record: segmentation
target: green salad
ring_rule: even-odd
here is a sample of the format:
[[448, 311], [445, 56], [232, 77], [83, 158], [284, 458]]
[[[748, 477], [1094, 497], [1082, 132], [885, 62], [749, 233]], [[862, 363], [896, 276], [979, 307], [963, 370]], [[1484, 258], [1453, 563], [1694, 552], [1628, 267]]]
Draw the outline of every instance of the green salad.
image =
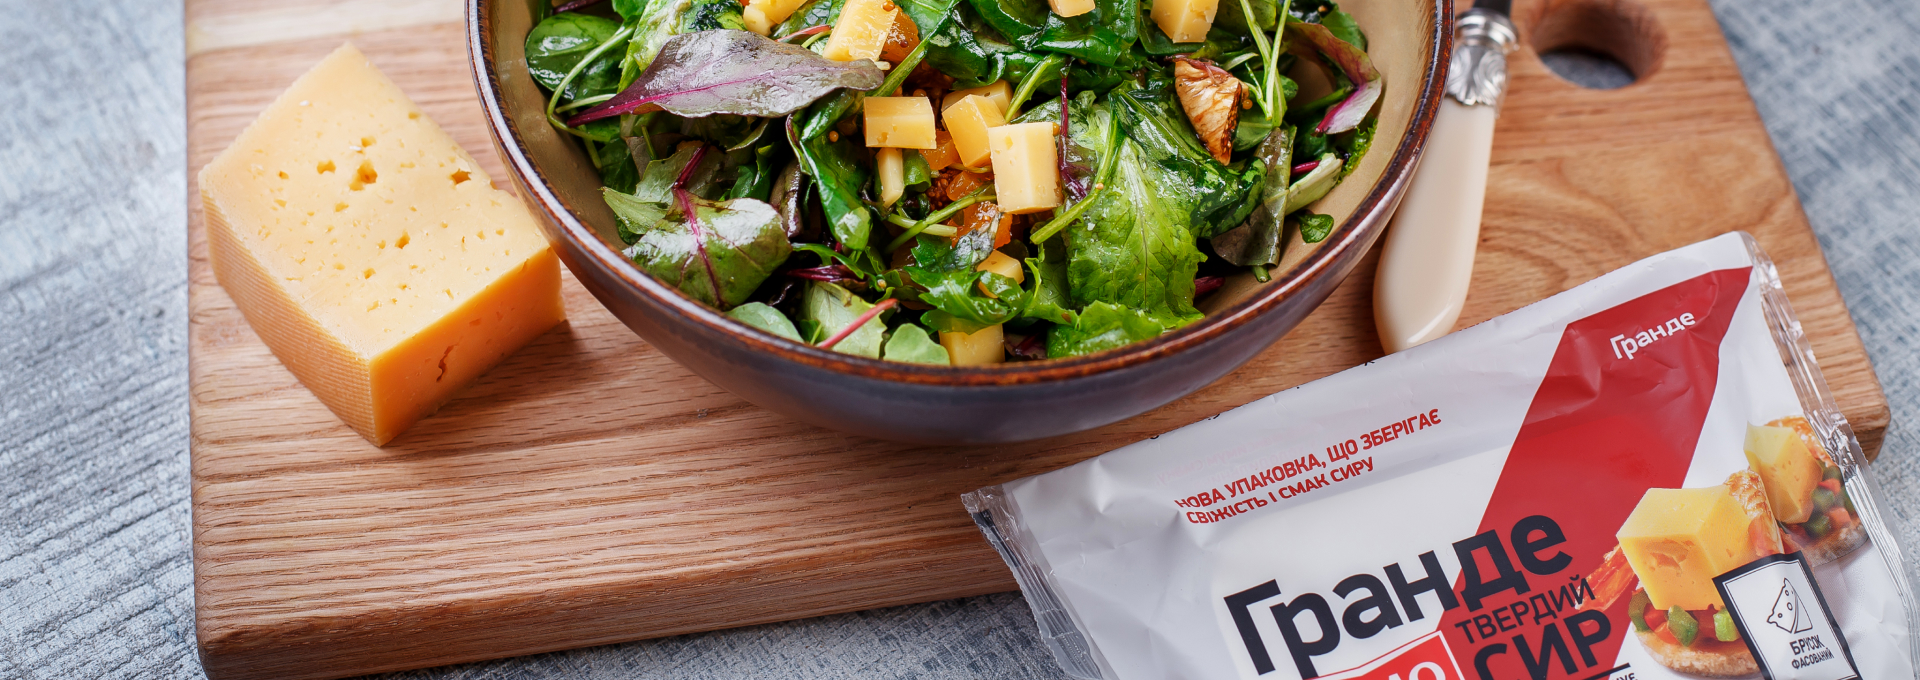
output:
[[552, 9], [534, 0], [546, 14], [526, 37], [527, 68], [549, 95], [547, 121], [578, 140], [598, 171], [627, 256], [646, 273], [742, 323], [796, 342], [877, 359], [939, 365], [973, 365], [1085, 355], [1147, 340], [1202, 318], [1196, 304], [1239, 270], [1264, 280], [1288, 244], [1325, 240], [1335, 221], [1307, 209], [1359, 165], [1378, 123], [1371, 112], [1384, 86], [1356, 21], [1330, 0], [823, 0], [583, 0]]

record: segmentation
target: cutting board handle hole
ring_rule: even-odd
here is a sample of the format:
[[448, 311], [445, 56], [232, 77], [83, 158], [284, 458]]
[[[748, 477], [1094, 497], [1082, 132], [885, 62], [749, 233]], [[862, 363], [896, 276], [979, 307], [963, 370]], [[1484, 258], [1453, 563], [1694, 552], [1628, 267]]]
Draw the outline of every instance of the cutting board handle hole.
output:
[[1666, 34], [1651, 11], [1634, 0], [1562, 0], [1535, 5], [1539, 9], [1522, 30], [1546, 67], [1563, 79], [1588, 89], [1615, 89], [1650, 78], [1660, 68], [1667, 44]]

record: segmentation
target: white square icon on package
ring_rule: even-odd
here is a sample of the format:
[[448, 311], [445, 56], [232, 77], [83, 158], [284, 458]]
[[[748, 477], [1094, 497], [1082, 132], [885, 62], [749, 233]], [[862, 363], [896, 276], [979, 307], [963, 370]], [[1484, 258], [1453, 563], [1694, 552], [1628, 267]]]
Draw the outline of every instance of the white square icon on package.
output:
[[1770, 680], [1860, 680], [1848, 648], [1801, 553], [1767, 556], [1715, 578], [1715, 583], [1739, 632], [1758, 662], [1762, 676]]

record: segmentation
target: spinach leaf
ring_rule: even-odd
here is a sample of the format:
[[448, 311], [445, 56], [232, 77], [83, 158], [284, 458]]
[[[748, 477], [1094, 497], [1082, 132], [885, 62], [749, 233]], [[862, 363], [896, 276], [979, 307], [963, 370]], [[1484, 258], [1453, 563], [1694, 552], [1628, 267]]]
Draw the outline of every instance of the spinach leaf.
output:
[[640, 178], [639, 171], [626, 144], [621, 141], [616, 140], [599, 146], [595, 151], [593, 159], [602, 179], [604, 185], [618, 191], [630, 193], [634, 191]]
[[1080, 313], [1073, 324], [1055, 326], [1048, 335], [1047, 352], [1050, 359], [1088, 354], [1113, 349], [1158, 336], [1167, 329], [1151, 316], [1136, 310], [1103, 302], [1095, 302]]
[[[1364, 51], [1367, 49], [1367, 40], [1353, 17], [1340, 8], [1338, 4], [1332, 0], [1295, 0], [1290, 6], [1290, 15], [1299, 22], [1324, 25], [1334, 36]], [[1270, 31], [1272, 22], [1265, 24]], [[1250, 0], [1257, 4], [1259, 0]]]
[[1303, 243], [1317, 243], [1322, 241], [1328, 236], [1335, 225], [1334, 219], [1329, 215], [1303, 211], [1298, 213], [1295, 219], [1299, 226]]
[[883, 359], [891, 361], [940, 365], [950, 365], [950, 357], [945, 348], [932, 340], [927, 330], [915, 324], [905, 323], [893, 331], [883, 347]]
[[[1146, 54], [1153, 56], [1169, 56], [1177, 54], [1185, 54], [1196, 59], [1217, 59], [1225, 55], [1246, 49], [1252, 42], [1244, 32], [1229, 31], [1217, 26], [1210, 29], [1204, 42], [1184, 43], [1174, 43], [1150, 17], [1150, 3], [1142, 5], [1136, 24], [1139, 45]], [[1235, 0], [1221, 0], [1226, 3]]]
[[[611, 4], [614, 11], [626, 21], [632, 21], [642, 16], [649, 8], [650, 0], [612, 0]], [[654, 2], [671, 3], [671, 0], [653, 0]]]
[[[802, 334], [810, 344], [816, 344], [848, 327], [873, 306], [844, 288], [830, 282], [810, 282], [802, 302], [803, 320], [813, 322], [815, 333]], [[887, 327], [880, 316], [874, 316], [850, 335], [834, 345], [832, 350], [848, 354], [880, 359], [883, 337]]]
[[1074, 56], [1095, 64], [1110, 66], [1118, 64], [1137, 38], [1139, 21], [1138, 0], [1096, 0], [1094, 11], [1073, 17], [1063, 17], [1051, 12], [1046, 0], [968, 0], [970, 4], [984, 21], [1023, 49], [1050, 51]]
[[953, 17], [930, 35], [923, 30], [922, 37], [928, 44], [926, 63], [935, 69], [955, 79], [955, 88], [979, 87], [1002, 79], [1015, 82], [1024, 77], [1043, 57], [1018, 47], [986, 23], [970, 4], [960, 4], [953, 9]]
[[1248, 0], [1247, 4], [1252, 8], [1253, 15], [1250, 19], [1239, 0], [1220, 0], [1215, 25], [1231, 29], [1244, 34], [1256, 26], [1260, 29], [1269, 33], [1273, 31], [1279, 10], [1278, 3], [1273, 0]]
[[851, 250], [859, 251], [867, 248], [873, 217], [860, 195], [870, 179], [868, 150], [849, 135], [834, 143], [825, 135], [805, 140], [800, 139], [794, 121], [795, 116], [788, 116], [787, 123], [789, 143], [799, 157], [802, 170], [814, 178], [828, 227], [837, 241]]
[[[620, 27], [618, 23], [596, 16], [570, 12], [551, 16], [537, 24], [527, 35], [525, 51], [529, 73], [546, 90], [551, 91], [558, 87], [569, 72], [593, 50], [613, 37]], [[618, 50], [610, 50], [580, 73], [561, 95], [561, 103], [583, 98], [616, 92], [619, 76]]]
[[742, 14], [743, 6], [738, 0], [693, 0], [681, 18], [684, 33], [729, 29], [734, 30], [746, 30]]
[[[701, 117], [720, 113], [762, 117], [782, 117], [842, 88], [864, 90], [879, 86], [884, 76], [871, 61], [833, 62], [799, 46], [782, 43], [742, 30], [711, 30], [675, 36], [666, 42], [653, 62], [625, 89], [610, 100], [568, 120], [569, 126], [625, 114], [641, 114], [663, 109], [681, 117]], [[738, 7], [735, 0], [718, 0]]]
[[774, 180], [784, 160], [776, 153], [780, 146], [773, 144], [750, 150], [751, 162], [739, 166], [739, 170], [732, 188], [726, 194], [726, 198], [750, 198], [761, 201], [767, 201], [772, 191]]
[[727, 312], [727, 316], [748, 325], [774, 335], [800, 342], [801, 338], [793, 322], [775, 308], [759, 302], [748, 302]]

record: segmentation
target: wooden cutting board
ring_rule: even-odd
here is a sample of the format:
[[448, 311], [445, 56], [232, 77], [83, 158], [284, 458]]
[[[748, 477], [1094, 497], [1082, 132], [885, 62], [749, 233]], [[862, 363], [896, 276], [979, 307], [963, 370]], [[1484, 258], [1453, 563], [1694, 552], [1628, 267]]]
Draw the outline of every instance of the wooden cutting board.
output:
[[[1371, 325], [1371, 259], [1292, 334], [1220, 382], [1156, 411], [1099, 430], [1027, 444], [961, 449], [901, 446], [803, 426], [751, 405], [686, 371], [623, 327], [569, 276], [564, 285], [571, 323], [541, 337], [386, 448], [375, 448], [342, 425], [287, 372], [254, 335], [210, 272], [196, 186], [190, 186], [191, 409], [197, 632], [205, 668], [211, 678], [321, 678], [445, 664], [1010, 590], [1015, 584], [959, 505], [961, 492], [1066, 465], [1374, 358], [1381, 353]], [[1643, 75], [1641, 83], [1611, 91], [1584, 90], [1552, 75], [1528, 48], [1512, 56], [1512, 93], [1499, 124], [1480, 252], [1463, 326], [1507, 312], [1648, 255], [1739, 228], [1753, 232], [1775, 259], [1839, 402], [1869, 451], [1877, 450], [1890, 413], [1823, 257], [1705, 0], [1518, 0], [1515, 21], [1535, 46], [1585, 45], [1613, 52]], [[471, 82], [459, 0], [187, 0], [187, 103], [191, 171], [197, 172], [293, 79], [349, 38], [504, 183]]]

